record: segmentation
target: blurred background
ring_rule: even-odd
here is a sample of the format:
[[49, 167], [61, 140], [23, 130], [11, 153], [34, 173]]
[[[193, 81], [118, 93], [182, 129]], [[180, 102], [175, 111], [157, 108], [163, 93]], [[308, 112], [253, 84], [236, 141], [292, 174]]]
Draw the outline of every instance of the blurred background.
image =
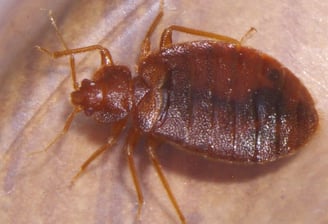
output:
[[[180, 223], [178, 218], [145, 152], [142, 142], [137, 149], [135, 158], [145, 200], [140, 221], [135, 219], [138, 207], [136, 195], [124, 153], [120, 148], [120, 144], [97, 159], [71, 189], [70, 181], [90, 154], [105, 142], [110, 132], [110, 127], [97, 123], [81, 114], [76, 117], [68, 134], [45, 153], [30, 155], [31, 152], [41, 150], [59, 133], [72, 109], [68, 98], [72, 88], [68, 58], [53, 60], [33, 47], [39, 45], [52, 50], [59, 50], [63, 48], [57, 38], [48, 18], [47, 10], [51, 9], [66, 42], [70, 48], [99, 44], [109, 48], [116, 64], [127, 65], [135, 75], [136, 61], [145, 32], [158, 12], [159, 2], [147, 0], [108, 1], [103, 0], [85, 1], [16, 0], [0, 2], [0, 103], [0, 223], [26, 223]], [[313, 96], [320, 116], [320, 127], [316, 133], [297, 155], [271, 164], [246, 166], [209, 161], [165, 145], [158, 148], [158, 156], [168, 180], [188, 223], [328, 223], [328, 157], [326, 142], [327, 136], [328, 72], [328, 2], [316, 0], [312, 1], [301, 0], [297, 2], [290, 0], [271, 1], [267, 0], [225, 1], [210, 1], [165, 0], [165, 14], [152, 40], [152, 47], [155, 51], [159, 45], [159, 37], [162, 30], [171, 24], [175, 24], [218, 33], [240, 39], [251, 26], [259, 30], [246, 44], [270, 54], [295, 73], [303, 82]], [[90, 77], [100, 64], [99, 53], [76, 55], [78, 78]], [[202, 38], [183, 34], [174, 34], [174, 42], [194, 40]]]

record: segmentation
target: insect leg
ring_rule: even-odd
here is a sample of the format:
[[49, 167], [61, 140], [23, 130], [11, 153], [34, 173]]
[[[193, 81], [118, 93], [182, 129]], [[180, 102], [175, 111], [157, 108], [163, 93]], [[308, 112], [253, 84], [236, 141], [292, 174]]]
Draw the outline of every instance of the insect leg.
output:
[[138, 135], [135, 131], [131, 131], [131, 133], [128, 138], [128, 143], [126, 147], [126, 150], [129, 167], [130, 171], [133, 181], [137, 194], [138, 200], [138, 209], [137, 218], [139, 218], [141, 213], [141, 211], [144, 201], [142, 192], [139, 181], [137, 175], [134, 161], [133, 154], [137, 142], [138, 136]]
[[57, 135], [43, 150], [39, 151], [31, 152], [30, 155], [36, 154], [38, 153], [45, 152], [53, 145], [63, 136], [67, 133], [71, 125], [73, 120], [74, 120], [75, 115], [81, 111], [81, 109], [77, 107], [71, 112], [71, 113], [66, 120], [64, 127], [60, 133], [58, 134]]
[[95, 45], [79, 48], [73, 49], [69, 49], [62, 35], [59, 30], [51, 10], [49, 10], [48, 13], [49, 19], [51, 23], [55, 30], [57, 36], [60, 41], [64, 47], [65, 50], [52, 52], [45, 48], [38, 46], [36, 46], [37, 49], [49, 55], [54, 58], [58, 58], [64, 56], [70, 56], [71, 78], [72, 76], [73, 87], [76, 91], [77, 90], [79, 86], [76, 77], [75, 61], [74, 54], [86, 52], [95, 50], [99, 50], [101, 55], [101, 64], [104, 65], [104, 64], [109, 65], [113, 65], [113, 62], [112, 57], [108, 49], [105, 48], [99, 45]]
[[139, 57], [139, 61], [140, 61], [148, 55], [150, 51], [150, 38], [162, 17], [164, 13], [163, 10], [163, 4], [164, 6], [163, 0], [161, 0], [160, 3], [160, 7], [159, 11], [157, 15], [153, 21], [150, 27], [149, 27], [147, 32], [141, 45], [140, 53]]
[[96, 150], [82, 165], [79, 172], [72, 178], [71, 183], [71, 187], [75, 182], [83, 173], [91, 163], [94, 160], [100, 155], [116, 143], [117, 139], [125, 125], [125, 121], [113, 125], [113, 132], [111, 136], [109, 138], [106, 144], [103, 145]]
[[250, 39], [255, 32], [257, 32], [257, 30], [253, 27], [251, 27], [242, 37], [240, 40], [240, 43], [243, 44], [249, 39]]
[[242, 44], [238, 40], [231, 38], [230, 37], [214, 33], [204, 31], [176, 25], [172, 25], [162, 31], [162, 34], [160, 42], [160, 48], [162, 49], [168, 47], [172, 45], [172, 32], [175, 31], [186, 33], [194, 35], [201, 36], [209, 38], [216, 39], [220, 41], [226, 42], [238, 45]]
[[80, 47], [82, 48], [69, 49], [61, 51], [56, 51], [52, 52], [47, 49], [44, 48], [39, 46], [36, 46], [39, 50], [45, 53], [54, 58], [58, 58], [61, 57], [75, 54], [88, 52], [90, 51], [99, 50], [101, 55], [101, 65], [112, 65], [114, 64], [112, 58], [112, 57], [108, 49], [100, 45], [90, 45], [92, 46]]
[[174, 196], [162, 170], [161, 166], [158, 160], [154, 149], [157, 145], [155, 142], [151, 141], [149, 142], [148, 153], [149, 155], [153, 165], [164, 187], [169, 197], [169, 198], [175, 209], [178, 214], [181, 223], [185, 224], [186, 222], [185, 218]]

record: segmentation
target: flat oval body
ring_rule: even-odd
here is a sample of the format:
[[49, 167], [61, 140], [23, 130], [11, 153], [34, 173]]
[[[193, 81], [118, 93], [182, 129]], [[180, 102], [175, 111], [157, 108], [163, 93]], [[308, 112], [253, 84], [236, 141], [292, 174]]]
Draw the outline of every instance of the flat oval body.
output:
[[186, 43], [176, 44], [159, 52], [152, 53], [139, 64], [138, 72], [139, 76], [135, 80], [135, 99], [136, 111], [134, 120], [140, 131], [159, 139], [178, 145], [191, 152], [195, 152], [209, 158], [238, 162], [260, 162], [273, 161], [294, 151], [304, 144], [315, 130], [318, 124], [318, 117], [313, 100], [308, 91], [300, 81], [285, 67], [273, 58], [254, 49], [227, 43], [212, 41], [196, 41]]

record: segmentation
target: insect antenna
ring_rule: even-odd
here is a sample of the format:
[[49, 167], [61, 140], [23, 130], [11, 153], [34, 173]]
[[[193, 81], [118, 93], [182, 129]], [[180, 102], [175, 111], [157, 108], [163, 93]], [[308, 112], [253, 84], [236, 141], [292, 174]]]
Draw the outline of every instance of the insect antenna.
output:
[[[57, 37], [64, 47], [66, 51], [69, 51], [68, 45], [66, 43], [62, 35], [59, 30], [55, 20], [52, 14], [52, 10], [48, 10], [48, 16], [51, 23], [54, 28], [55, 32]], [[79, 86], [76, 78], [75, 59], [73, 53], [71, 53], [70, 56], [70, 58], [71, 76], [73, 84], [73, 87], [75, 90], [78, 89], [78, 85]], [[55, 58], [57, 56], [47, 49], [39, 46], [36, 46], [37, 49]]]
[[[65, 122], [64, 128], [62, 130], [43, 150], [37, 151], [30, 153], [30, 155], [32, 155], [38, 153], [47, 151], [50, 147], [54, 145], [60, 138], [66, 134], [70, 127], [75, 115], [81, 111], [81, 108], [77, 107], [75, 107], [68, 117]], [[48, 16], [51, 23], [55, 30], [57, 37], [60, 41], [64, 47], [66, 51], [70, 51], [65, 41], [58, 28], [55, 20], [52, 14], [52, 10], [48, 10]], [[76, 91], [79, 87], [79, 85], [76, 79], [75, 59], [73, 55], [74, 54], [70, 54], [70, 60], [69, 58], [71, 70], [71, 76], [73, 84], [73, 87]], [[49, 55], [54, 58], [56, 58], [56, 55], [47, 49], [39, 46], [36, 46], [37, 49]]]

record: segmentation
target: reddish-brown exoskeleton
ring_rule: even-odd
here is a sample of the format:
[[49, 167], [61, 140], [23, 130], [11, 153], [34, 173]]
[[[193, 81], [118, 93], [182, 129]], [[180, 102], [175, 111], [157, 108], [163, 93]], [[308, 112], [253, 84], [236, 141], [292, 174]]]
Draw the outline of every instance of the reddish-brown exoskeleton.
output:
[[[318, 117], [312, 98], [306, 88], [287, 68], [271, 57], [254, 49], [242, 46], [240, 41], [221, 35], [174, 25], [167, 28], [162, 33], [159, 51], [150, 52], [150, 38], [163, 14], [163, 5], [161, 1], [161, 10], [150, 27], [141, 46], [140, 57], [138, 63], [138, 75], [133, 78], [127, 66], [115, 65], [109, 50], [99, 45], [73, 49], [68, 48], [58, 30], [53, 18], [50, 16], [52, 23], [66, 50], [54, 52], [38, 47], [53, 57], [70, 56], [71, 67], [74, 90], [70, 96], [75, 109], [69, 117], [63, 130], [47, 148], [57, 141], [59, 137], [66, 133], [76, 113], [82, 111], [99, 122], [111, 124], [114, 130], [107, 143], [94, 152], [82, 166], [77, 178], [96, 157], [112, 146], [126, 125], [128, 120], [132, 121], [125, 146], [128, 162], [138, 197], [139, 213], [143, 203], [143, 198], [133, 159], [133, 151], [139, 137], [144, 135], [148, 140], [148, 154], [182, 223], [186, 222], [165, 178], [156, 156], [155, 149], [159, 139], [182, 146], [188, 151], [197, 153], [204, 157], [235, 162], [260, 163], [271, 161], [290, 154], [306, 142], [318, 126]], [[73, 55], [97, 50], [101, 54], [101, 67], [96, 71], [91, 80], [85, 78], [79, 85], [76, 80], [75, 65]], [[171, 39], [173, 30], [214, 39], [174, 44]]]

